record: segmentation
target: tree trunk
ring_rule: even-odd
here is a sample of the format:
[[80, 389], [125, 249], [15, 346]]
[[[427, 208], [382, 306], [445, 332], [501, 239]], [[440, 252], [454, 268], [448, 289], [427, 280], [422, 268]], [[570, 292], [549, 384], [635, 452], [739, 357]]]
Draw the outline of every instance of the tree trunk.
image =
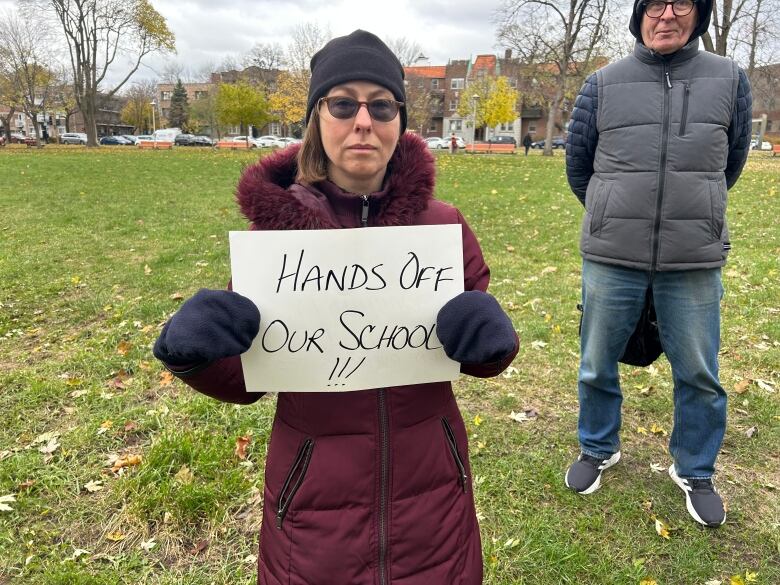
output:
[[95, 95], [91, 95], [88, 90], [83, 97], [81, 103], [82, 105], [81, 112], [84, 119], [85, 129], [87, 136], [87, 147], [98, 147], [96, 121]]
[[704, 47], [706, 51], [711, 53], [715, 53], [715, 48], [711, 36], [709, 32], [705, 32], [701, 37]]
[[549, 104], [547, 124], [545, 139], [545, 146], [543, 152], [544, 156], [553, 156], [552, 147], [552, 138], [556, 115], [562, 98], [562, 89], [559, 87], [556, 91], [554, 98]]

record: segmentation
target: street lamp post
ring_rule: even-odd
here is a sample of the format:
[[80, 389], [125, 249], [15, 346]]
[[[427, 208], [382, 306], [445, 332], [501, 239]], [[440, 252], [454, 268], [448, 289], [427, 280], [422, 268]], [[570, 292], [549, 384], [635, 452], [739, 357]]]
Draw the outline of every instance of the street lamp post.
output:
[[476, 94], [472, 96], [472, 143], [476, 143], [476, 118], [477, 102], [480, 98], [480, 96]]
[[150, 104], [152, 107], [152, 112], [153, 130], [153, 134], [156, 130], [155, 113], [156, 106], [156, 102], [154, 99]]

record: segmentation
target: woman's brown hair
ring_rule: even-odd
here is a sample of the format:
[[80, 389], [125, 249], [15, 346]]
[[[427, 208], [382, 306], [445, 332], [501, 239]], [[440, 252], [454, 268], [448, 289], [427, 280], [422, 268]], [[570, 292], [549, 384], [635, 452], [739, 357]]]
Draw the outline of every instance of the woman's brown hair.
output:
[[319, 104], [312, 110], [297, 158], [298, 170], [296, 182], [308, 184], [312, 184], [326, 179], [328, 159], [322, 143], [319, 125]]

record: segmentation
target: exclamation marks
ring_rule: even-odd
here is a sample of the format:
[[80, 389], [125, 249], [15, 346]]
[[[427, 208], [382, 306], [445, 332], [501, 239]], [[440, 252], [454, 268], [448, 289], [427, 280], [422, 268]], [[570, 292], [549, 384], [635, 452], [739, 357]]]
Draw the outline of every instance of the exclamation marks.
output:
[[334, 367], [328, 379], [327, 387], [336, 386], [346, 386], [346, 380], [359, 369], [366, 359], [365, 355], [350, 372], [343, 376], [351, 362], [352, 358], [348, 357], [341, 366], [341, 370], [338, 370], [342, 359], [337, 357]]

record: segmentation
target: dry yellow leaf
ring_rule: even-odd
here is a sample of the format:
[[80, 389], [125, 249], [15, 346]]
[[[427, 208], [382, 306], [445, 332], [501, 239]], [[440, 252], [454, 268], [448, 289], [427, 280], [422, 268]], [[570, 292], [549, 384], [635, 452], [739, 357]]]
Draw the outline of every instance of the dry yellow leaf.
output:
[[189, 484], [194, 480], [194, 476], [192, 472], [187, 465], [182, 465], [178, 472], [175, 474], [174, 479], [178, 482], [184, 484]]
[[246, 449], [251, 440], [251, 435], [244, 435], [246, 436], [241, 436], [236, 439], [236, 445], [234, 453], [238, 458], [242, 460], [246, 459]]
[[660, 520], [656, 519], [655, 522], [655, 528], [658, 535], [665, 539], [669, 540], [670, 538], [669, 528]]
[[658, 585], [656, 579], [647, 578], [642, 580], [639, 583], [639, 585]]
[[172, 373], [166, 370], [166, 371], [161, 372], [160, 376], [159, 385], [162, 386], [168, 386], [173, 382], [174, 376]]
[[117, 353], [123, 356], [127, 355], [132, 345], [125, 340], [121, 340], [117, 347]]
[[743, 379], [735, 385], [734, 390], [737, 394], [741, 394], [747, 391], [751, 383], [750, 379]]
[[663, 436], [667, 436], [667, 432], [660, 426], [654, 423], [651, 426], [650, 431], [651, 433]]
[[648, 430], [644, 427], [643, 426], [639, 426], [638, 428], [637, 426], [636, 432], [643, 435], [647, 435], [648, 434]]
[[102, 480], [92, 480], [83, 485], [85, 490], [90, 493], [94, 493], [103, 489]]
[[140, 455], [130, 455], [118, 458], [113, 464], [111, 470], [116, 473], [121, 469], [125, 467], [137, 466], [141, 463], [142, 459]]
[[483, 420], [479, 415], [476, 415], [473, 420], [475, 426], [479, 426], [482, 424]]
[[111, 532], [106, 535], [106, 539], [113, 542], [118, 542], [125, 539], [126, 537], [127, 536], [118, 531], [114, 531], [116, 532]]

